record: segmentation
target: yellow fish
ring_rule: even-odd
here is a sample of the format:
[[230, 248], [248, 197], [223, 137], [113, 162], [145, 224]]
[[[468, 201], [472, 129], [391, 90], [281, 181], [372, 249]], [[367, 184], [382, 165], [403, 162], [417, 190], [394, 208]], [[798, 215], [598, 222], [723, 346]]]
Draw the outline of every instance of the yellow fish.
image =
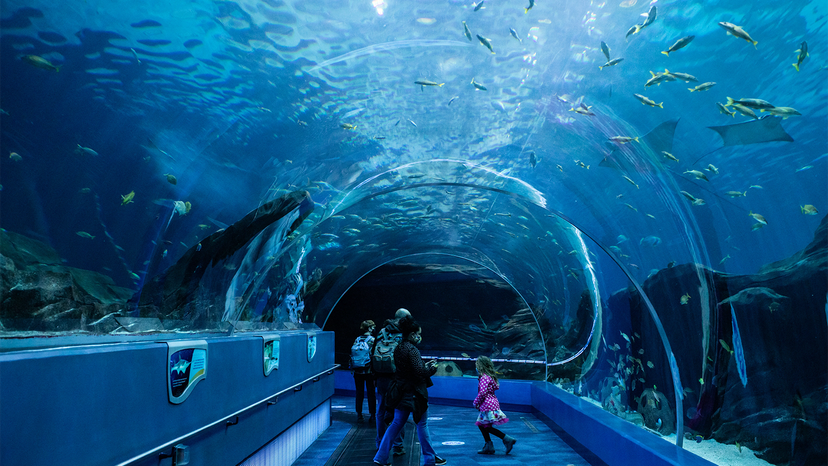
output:
[[125, 205], [129, 203], [132, 203], [135, 195], [135, 191], [131, 191], [130, 193], [121, 196], [122, 198], [122, 205]]
[[683, 295], [680, 300], [681, 304], [684, 305], [688, 304], [688, 303], [691, 298], [692, 297], [688, 294], [690, 293], [687, 293]]
[[818, 215], [818, 211], [815, 206], [808, 204], [807, 204], [803, 206], [800, 206], [801, 210], [802, 213], [806, 215]]

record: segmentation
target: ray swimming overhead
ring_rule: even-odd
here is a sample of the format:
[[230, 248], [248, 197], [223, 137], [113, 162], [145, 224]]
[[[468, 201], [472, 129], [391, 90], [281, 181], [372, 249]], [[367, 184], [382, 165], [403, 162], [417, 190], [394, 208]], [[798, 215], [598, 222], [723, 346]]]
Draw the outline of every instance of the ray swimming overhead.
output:
[[[641, 144], [646, 144], [658, 158], [662, 151], [667, 152], [672, 152], [674, 135], [679, 119], [664, 121], [642, 137], [640, 139]], [[617, 152], [618, 146], [608, 142], [609, 152], [598, 165], [602, 167], [613, 168], [626, 171], [632, 168], [629, 161]]]
[[782, 141], [793, 142], [794, 140], [782, 127], [780, 123], [783, 118], [768, 116], [761, 119], [731, 125], [707, 127], [719, 133], [723, 141], [723, 146], [742, 145], [778, 141]]

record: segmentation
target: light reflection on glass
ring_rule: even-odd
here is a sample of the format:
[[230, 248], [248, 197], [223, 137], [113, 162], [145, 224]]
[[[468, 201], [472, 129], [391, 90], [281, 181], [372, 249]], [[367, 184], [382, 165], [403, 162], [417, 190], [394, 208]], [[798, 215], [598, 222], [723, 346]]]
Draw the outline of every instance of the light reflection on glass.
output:
[[378, 15], [382, 16], [387, 6], [386, 2], [383, 0], [372, 0], [372, 5], [376, 10]]

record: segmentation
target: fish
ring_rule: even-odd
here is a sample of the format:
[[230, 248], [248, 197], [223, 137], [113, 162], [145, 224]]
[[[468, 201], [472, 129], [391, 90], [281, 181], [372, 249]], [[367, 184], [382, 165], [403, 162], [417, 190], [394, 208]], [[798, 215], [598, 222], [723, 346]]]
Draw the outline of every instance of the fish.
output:
[[798, 73], [800, 70], [800, 66], [805, 59], [805, 58], [809, 56], [808, 49], [808, 45], [806, 41], [803, 41], [799, 49], [794, 52], [798, 54], [797, 63], [792, 64]]
[[724, 106], [731, 106], [734, 104], [738, 104], [748, 108], [760, 110], [765, 109], [771, 109], [776, 107], [772, 104], [762, 99], [750, 98], [743, 98], [737, 100], [727, 96], [727, 102]]
[[719, 171], [718, 168], [711, 164], [710, 163], [706, 169], [706, 170], [713, 174], [719, 175]]
[[510, 34], [521, 43], [522, 43], [522, 41], [519, 37], [517, 32], [512, 28], [510, 28]]
[[693, 88], [688, 88], [689, 92], [703, 91], [707, 90], [711, 88], [717, 84], [714, 82], [705, 82]]
[[94, 156], [98, 156], [99, 155], [97, 152], [90, 148], [86, 147], [84, 147], [78, 144], [76, 150], [76, 152], [80, 154], [81, 153]]
[[556, 164], [556, 166], [559, 170], [559, 171], [563, 172], [563, 168], [560, 164]]
[[348, 123], [344, 123], [340, 124], [340, 126], [342, 129], [349, 130], [355, 130], [357, 127], [357, 125], [353, 125]]
[[472, 35], [470, 30], [467, 25], [465, 21], [462, 21], [462, 22], [464, 29], [464, 33], [465, 37], [470, 41], [473, 41]]
[[733, 104], [732, 107], [737, 111], [743, 115], [746, 116], [751, 117], [758, 120], [758, 116], [749, 108], [739, 104]]
[[684, 174], [689, 174], [693, 176], [697, 179], [702, 179], [706, 181], [710, 181], [709, 180], [703, 172], [696, 170], [689, 170], [684, 172]]
[[15, 162], [18, 162], [22, 160], [22, 156], [20, 155], [16, 152], [10, 152], [9, 157], [9, 159]]
[[674, 44], [669, 47], [667, 51], [662, 51], [661, 53], [669, 57], [669, 53], [681, 49], [685, 47], [691, 43], [696, 36], [692, 35], [678, 39]]
[[170, 184], [175, 185], [177, 184], [177, 179], [174, 175], [170, 174], [165, 174], [163, 175], [167, 178], [166, 179]]
[[601, 41], [601, 46], [600, 44], [601, 49], [607, 60], [608, 61], [612, 60], [611, 59], [610, 53], [610, 49], [607, 44], [603, 41]]
[[417, 127], [417, 125], [413, 120], [409, 119], [407, 119], [408, 122], [415, 127]]
[[35, 55], [25, 55], [20, 58], [27, 63], [33, 66], [43, 69], [59, 72], [59, 68], [53, 64], [48, 60], [42, 57]]
[[665, 151], [662, 151], [662, 154], [666, 157], [676, 162], [679, 162], [679, 159], [674, 156], [670, 153]]
[[91, 189], [89, 188], [81, 188], [78, 192], [82, 194], [86, 194], [91, 193]]
[[449, 101], [447, 105], [449, 105], [450, 106], [452, 102], [458, 98], [460, 96], [455, 96], [453, 97], [452, 97]]
[[677, 79], [671, 75], [668, 70], [665, 69], [665, 72], [661, 73], [657, 73], [650, 71], [652, 77], [645, 83], [645, 87], [649, 87], [653, 85], [659, 85], [664, 82], [674, 81]]
[[635, 183], [632, 179], [625, 175], [622, 175], [623, 178], [638, 189], [640, 189], [636, 182]]
[[639, 142], [639, 137], [616, 136], [615, 136], [608, 139], [611, 141], [620, 144], [625, 144], [633, 141], [638, 142]]
[[133, 272], [130, 272], [129, 275], [133, 280], [140, 280], [140, 276], [137, 274]]
[[756, 223], [751, 226], [751, 231], [755, 231], [760, 229], [764, 227], [766, 225], [764, 224], [760, 222], [761, 223]]
[[464, 352], [460, 354], [462, 357], [466, 358], [470, 358], [470, 355]]
[[630, 209], [636, 212], [638, 212], [638, 209], [633, 206], [632, 205], [628, 203], [624, 203], [624, 205], [628, 207]]
[[725, 262], [729, 259], [731, 258], [728, 253], [724, 258], [720, 260], [719, 265], [723, 264]]
[[720, 113], [728, 115], [732, 117], [735, 117], [736, 111], [732, 111], [728, 110], [726, 106], [724, 104], [717, 102], [716, 104], [719, 109]]
[[809, 215], [818, 215], [819, 212], [815, 206], [808, 204], [807, 204], [803, 206], [800, 206], [801, 212], [802, 214]]
[[476, 35], [476, 36], [481, 44], [483, 45], [488, 49], [489, 49], [492, 54], [495, 54], [490, 39], [488, 39], [479, 35]]
[[616, 239], [617, 240], [617, 244], [620, 244], [625, 242], [629, 240], [628, 239], [625, 235], [618, 235]]
[[192, 206], [189, 201], [186, 202], [178, 200], [180, 201], [174, 201], [174, 210], [180, 215], [186, 215], [190, 211]]
[[76, 234], [81, 237], [84, 238], [89, 239], [93, 239], [96, 237], [84, 231], [77, 231]]
[[475, 81], [475, 78], [473, 78], [471, 82], [471, 83], [475, 88], [477, 90], [487, 91], [488, 89], [484, 86], [480, 84]]
[[475, 5], [473, 10], [474, 12], [478, 11], [483, 7], [484, 1], [485, 0], [482, 0], [476, 4], [472, 4]]
[[657, 9], [655, 5], [653, 5], [650, 9], [643, 24], [642, 23], [641, 28], [647, 27], [655, 21], [657, 17]]
[[776, 107], [769, 109], [763, 109], [759, 112], [764, 112], [766, 111], [772, 115], [777, 116], [781, 116], [784, 120], [791, 116], [799, 116], [803, 115], [795, 109], [790, 107]]
[[601, 70], [605, 67], [609, 67], [614, 66], [618, 64], [624, 60], [624, 58], [617, 58], [610, 60], [606, 63], [603, 65], [599, 66], [599, 70], [600, 68]]
[[634, 93], [634, 97], [640, 101], [641, 101], [643, 105], [647, 105], [653, 107], [658, 107], [663, 109], [663, 102], [661, 103], [657, 103], [654, 101], [645, 96], [638, 94]]
[[525, 13], [529, 13], [527, 12], [534, 7], [535, 1], [536, 0], [529, 0], [529, 4], [528, 7], [525, 8]]
[[717, 24], [727, 31], [727, 34], [747, 41], [753, 44], [756, 49], [758, 41], [753, 40], [749, 34], [741, 27], [731, 23], [725, 22], [720, 22]]
[[746, 196], [747, 192], [747, 191], [742, 192], [736, 191], [727, 191], [725, 194], [732, 198]]
[[737, 365], [737, 371], [739, 374], [740, 380], [745, 388], [747, 384], [747, 377], [746, 364], [744, 350], [734, 309], [732, 303], [730, 304], [731, 310], [732, 333], [733, 351]]
[[534, 168], [536, 167], [537, 161], [536, 156], [534, 151], [530, 151], [529, 154], [529, 162], [533, 169]]
[[680, 302], [683, 305], [689, 304], [688, 303], [691, 298], [692, 297], [688, 294], [690, 293], [687, 293], [682, 296], [681, 295]]
[[653, 367], [654, 369], [654, 365], [651, 361], [647, 361], [647, 363], [646, 363], [648, 367], [652, 369]]
[[662, 241], [660, 237], [651, 235], [643, 238], [640, 241], [640, 245], [646, 245], [652, 247], [658, 246]]
[[665, 73], [670, 75], [670, 76], [679, 80], [682, 80], [686, 82], [698, 82], [698, 79], [694, 76], [687, 73], [679, 72], [670, 72], [665, 69]]
[[751, 212], [749, 212], [749, 216], [753, 218], [758, 222], [764, 225], [768, 224], [767, 220], [760, 214], [756, 213], [755, 213]]
[[136, 60], [138, 64], [141, 64], [141, 62], [136, 51], [135, 52], [134, 48], [130, 48], [131, 52], [132, 50], [133, 55]]
[[424, 90], [425, 85], [426, 86], [432, 86], [441, 87], [446, 83], [438, 83], [428, 80], [423, 79], [419, 79], [415, 81], [415, 85], [416, 84], [421, 86], [421, 90]]
[[626, 32], [625, 39], [628, 39], [630, 35], [634, 35], [640, 32], [642, 28], [642, 26], [637, 24], [633, 26]]
[[135, 192], [134, 190], [129, 193], [121, 196], [122, 200], [122, 204], [120, 205], [125, 205], [129, 203], [133, 203], [134, 201]]
[[574, 107], [569, 110], [580, 114], [588, 116], [595, 116], [595, 113], [594, 113], [589, 110], [593, 107], [582, 104], [580, 106]]

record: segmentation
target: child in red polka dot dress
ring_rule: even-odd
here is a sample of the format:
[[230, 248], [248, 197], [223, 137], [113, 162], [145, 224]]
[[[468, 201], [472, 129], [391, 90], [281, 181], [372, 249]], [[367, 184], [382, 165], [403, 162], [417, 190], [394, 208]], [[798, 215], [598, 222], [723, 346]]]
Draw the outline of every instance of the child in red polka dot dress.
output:
[[491, 359], [485, 356], [479, 356], [476, 362], [476, 368], [479, 375], [478, 394], [472, 404], [481, 411], [476, 422], [484, 438], [485, 442], [483, 449], [479, 450], [478, 454], [494, 454], [495, 450], [490, 435], [494, 435], [502, 440], [507, 454], [511, 451], [517, 439], [505, 434], [493, 426], [504, 424], [509, 420], [501, 410], [499, 402], [494, 393], [499, 387], [497, 376]]

